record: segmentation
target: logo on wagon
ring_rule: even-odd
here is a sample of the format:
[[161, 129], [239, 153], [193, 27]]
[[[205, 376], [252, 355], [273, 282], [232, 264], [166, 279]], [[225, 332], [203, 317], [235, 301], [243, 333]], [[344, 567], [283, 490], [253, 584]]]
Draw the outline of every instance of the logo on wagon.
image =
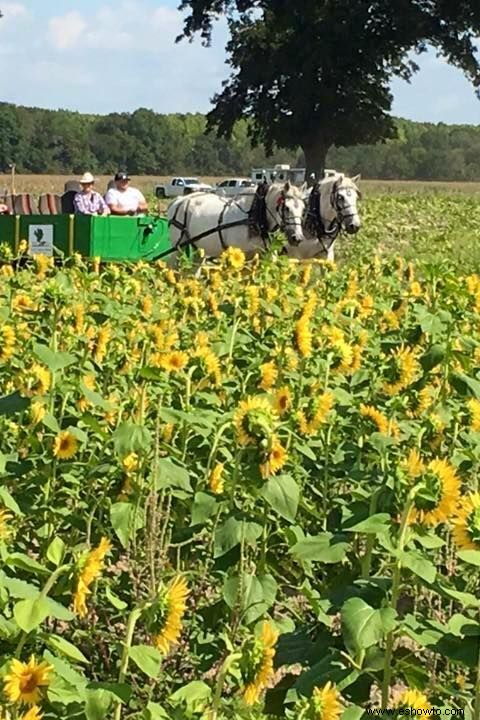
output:
[[32, 255], [41, 255], [53, 256], [54, 229], [54, 225], [35, 225], [31, 224], [28, 228], [29, 254]]

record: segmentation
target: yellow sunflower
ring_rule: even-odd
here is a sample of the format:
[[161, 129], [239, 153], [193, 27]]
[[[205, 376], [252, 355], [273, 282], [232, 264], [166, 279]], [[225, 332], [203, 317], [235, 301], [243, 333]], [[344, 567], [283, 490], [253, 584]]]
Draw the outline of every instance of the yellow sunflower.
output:
[[287, 386], [283, 386], [276, 391], [274, 398], [274, 407], [277, 412], [280, 416], [284, 415], [290, 408], [292, 404], [292, 399], [290, 390]]
[[161, 358], [160, 365], [162, 368], [168, 372], [178, 372], [184, 369], [188, 362], [188, 356], [186, 352], [180, 351], [173, 351], [164, 354]]
[[78, 304], [73, 306], [74, 324], [74, 328], [76, 333], [81, 333], [84, 328], [85, 310], [83, 304]]
[[303, 357], [309, 357], [312, 352], [312, 334], [310, 329], [309, 318], [307, 315], [303, 315], [296, 324], [295, 331], [295, 336], [297, 349]]
[[412, 449], [409, 454], [405, 463], [405, 467], [409, 476], [412, 478], [415, 478], [419, 476], [424, 472], [425, 468], [424, 464], [419, 453], [416, 449]]
[[224, 463], [217, 463], [211, 473], [209, 479], [209, 490], [216, 495], [221, 495], [224, 491], [225, 481], [223, 477]]
[[123, 468], [127, 474], [131, 474], [137, 470], [139, 466], [139, 459], [136, 453], [132, 452], [123, 458], [122, 463]]
[[45, 661], [38, 663], [33, 654], [27, 664], [15, 659], [11, 661], [8, 672], [4, 678], [4, 691], [10, 703], [23, 703], [31, 705], [36, 705], [42, 697], [45, 689], [49, 684], [49, 674], [54, 668]]
[[24, 714], [22, 716], [19, 720], [42, 720], [43, 716], [43, 714], [38, 706], [34, 705]]
[[109, 326], [105, 325], [99, 329], [94, 345], [93, 352], [93, 357], [96, 363], [102, 363], [106, 355], [107, 347], [110, 340], [112, 336], [112, 332]]
[[275, 384], [278, 375], [278, 371], [273, 361], [269, 361], [271, 362], [264, 363], [260, 365], [261, 381], [260, 379], [259, 388], [264, 390], [268, 390]]
[[417, 281], [413, 281], [410, 285], [410, 295], [413, 297], [421, 297], [423, 292], [422, 289], [421, 284]]
[[418, 710], [428, 710], [432, 708], [431, 704], [428, 701], [426, 695], [416, 690], [408, 689], [402, 693], [395, 703], [395, 708], [408, 708]]
[[452, 516], [460, 498], [460, 481], [454, 469], [446, 460], [434, 459], [426, 466], [416, 480], [417, 490], [409, 517], [409, 522], [435, 526], [447, 521]]
[[189, 589], [185, 578], [177, 575], [168, 588], [161, 596], [156, 606], [157, 617], [155, 619], [156, 631], [153, 641], [155, 645], [162, 653], [167, 654], [173, 645], [177, 643], [181, 635], [182, 629], [182, 622], [187, 606], [187, 600], [189, 593]]
[[213, 379], [214, 383], [217, 385], [221, 385], [221, 372], [220, 361], [216, 354], [206, 346], [202, 346], [196, 351], [195, 356], [200, 359], [207, 376]]
[[264, 479], [277, 473], [285, 464], [288, 458], [288, 455], [286, 450], [281, 444], [276, 436], [273, 436], [271, 442], [271, 446], [268, 452], [265, 460], [260, 466], [260, 470], [261, 474]]
[[13, 356], [15, 349], [15, 340], [16, 342], [15, 333], [13, 328], [5, 324], [0, 326], [0, 362], [6, 362]]
[[150, 315], [152, 311], [153, 307], [153, 301], [151, 297], [147, 295], [147, 296], [143, 297], [142, 302], [141, 301], [142, 312], [146, 315]]
[[264, 398], [254, 396], [240, 402], [234, 416], [234, 423], [239, 443], [242, 445], [255, 444], [271, 436], [277, 421], [277, 415], [269, 401]]
[[18, 293], [12, 300], [12, 310], [19, 313], [31, 311], [37, 310], [34, 302], [27, 294], [23, 293]]
[[342, 339], [332, 342], [330, 350], [333, 355], [331, 366], [332, 373], [348, 374], [352, 374], [354, 370], [353, 366], [354, 358], [354, 352], [352, 347]]
[[30, 368], [23, 373], [21, 381], [21, 386], [20, 390], [21, 394], [27, 397], [32, 397], [36, 395], [42, 396], [46, 395], [51, 385], [51, 374], [49, 370], [36, 363], [34, 363]]
[[161, 435], [162, 440], [166, 443], [170, 443], [171, 440], [175, 429], [175, 425], [172, 423], [166, 423], [166, 424], [162, 426]]
[[480, 400], [476, 399], [470, 399], [467, 403], [468, 408], [471, 416], [471, 420], [470, 429], [475, 432], [480, 432]]
[[12, 518], [12, 515], [6, 510], [0, 508], [0, 541], [6, 541], [10, 536], [12, 531], [9, 526], [9, 522]]
[[278, 637], [278, 632], [270, 623], [264, 622], [261, 630], [260, 637], [248, 642], [244, 650], [241, 665], [242, 674], [245, 684], [243, 691], [243, 697], [247, 705], [253, 705], [258, 701], [262, 692], [266, 688], [274, 673], [273, 662], [275, 656]]
[[227, 266], [230, 266], [231, 268], [238, 269], [242, 268], [245, 263], [245, 255], [240, 248], [233, 247], [229, 247], [222, 255], [222, 263]]
[[319, 396], [312, 398], [307, 408], [298, 411], [296, 415], [300, 433], [306, 436], [314, 435], [318, 431], [319, 427], [327, 421], [328, 416], [334, 405], [334, 397], [332, 393], [328, 391]]
[[42, 403], [37, 401], [33, 401], [30, 405], [29, 412], [32, 424], [33, 425], [37, 425], [42, 420], [46, 413], [47, 409]]
[[60, 459], [71, 459], [76, 453], [78, 449], [78, 439], [70, 431], [66, 430], [59, 433], [55, 439], [53, 452], [54, 456]]
[[343, 708], [340, 699], [340, 694], [337, 690], [334, 684], [329, 681], [321, 688], [315, 688], [312, 695], [311, 704], [313, 708], [315, 720], [338, 720], [343, 711]]
[[480, 493], [476, 492], [469, 495], [461, 499], [458, 507], [452, 520], [453, 528], [453, 534], [455, 542], [460, 549], [473, 550], [480, 550]]
[[398, 436], [398, 427], [394, 420], [390, 420], [380, 411], [372, 406], [361, 404], [360, 407], [360, 414], [364, 417], [371, 420], [375, 425], [378, 432], [394, 437]]
[[81, 568], [78, 577], [73, 599], [73, 604], [74, 612], [80, 617], [85, 617], [87, 613], [86, 598], [91, 594], [90, 587], [99, 576], [104, 568], [104, 563], [105, 557], [110, 550], [112, 546], [107, 538], [102, 538], [98, 547], [87, 553], [82, 559], [80, 563]]
[[411, 385], [416, 379], [420, 373], [421, 367], [417, 359], [413, 350], [409, 348], [402, 348], [393, 354], [392, 358], [394, 365], [394, 372], [397, 379], [393, 382], [388, 382], [384, 383], [383, 388], [384, 392], [390, 396], [396, 395], [402, 390]]
[[255, 285], [248, 285], [246, 289], [247, 308], [247, 312], [250, 319], [256, 318], [257, 315], [260, 308], [260, 293], [259, 288]]

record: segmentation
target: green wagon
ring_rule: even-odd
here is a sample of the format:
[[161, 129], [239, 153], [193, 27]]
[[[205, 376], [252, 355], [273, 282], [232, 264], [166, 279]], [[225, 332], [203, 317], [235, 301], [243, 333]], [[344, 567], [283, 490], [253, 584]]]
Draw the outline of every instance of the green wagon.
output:
[[6, 244], [16, 256], [21, 242], [24, 239], [28, 244], [29, 255], [41, 254], [62, 258], [78, 253], [85, 257], [97, 257], [107, 261], [149, 261], [164, 257], [166, 260], [172, 251], [167, 218], [145, 216], [129, 217], [73, 215], [63, 214], [59, 215], [16, 215], [0, 216], [0, 243]]

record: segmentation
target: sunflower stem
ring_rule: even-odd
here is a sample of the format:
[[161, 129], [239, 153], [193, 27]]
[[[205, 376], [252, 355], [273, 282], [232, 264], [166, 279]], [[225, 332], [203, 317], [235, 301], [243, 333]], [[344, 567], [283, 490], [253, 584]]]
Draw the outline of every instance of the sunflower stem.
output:
[[207, 462], [205, 474], [205, 482], [208, 482], [209, 477], [212, 464], [215, 458], [218, 444], [223, 434], [231, 425], [231, 420], [221, 426], [217, 432], [214, 438]]
[[232, 664], [241, 658], [241, 653], [230, 653], [224, 661], [219, 671], [215, 687], [215, 691], [211, 711], [211, 720], [217, 720], [219, 707], [221, 702], [224, 684], [229, 671]]
[[[367, 579], [370, 575], [372, 558], [375, 541], [375, 535], [372, 533], [367, 536], [365, 554], [361, 560], [362, 578]], [[378, 497], [378, 491], [375, 491], [372, 495], [370, 500], [369, 517], [370, 517], [376, 513]]]
[[[407, 531], [409, 526], [408, 519], [415, 495], [416, 487], [409, 494], [401, 518], [397, 551], [398, 556], [394, 566], [392, 578], [392, 585], [390, 606], [396, 613], [401, 584], [401, 575], [402, 565], [401, 554], [405, 544]], [[388, 703], [391, 679], [392, 675], [392, 660], [395, 631], [391, 630], [387, 636], [386, 641], [381, 699], [381, 708], [386, 710]]]
[[[129, 651], [131, 647], [133, 639], [136, 623], [140, 616], [141, 609], [137, 607], [132, 610], [129, 617], [126, 630], [125, 642], [123, 648], [118, 680], [119, 684], [122, 684], [125, 680], [128, 669], [129, 657]], [[121, 720], [122, 709], [122, 705], [121, 701], [118, 701], [115, 711], [115, 720]]]
[[329, 485], [329, 460], [331, 436], [332, 435], [333, 425], [329, 425], [327, 432], [325, 443], [324, 471], [323, 476], [323, 529], [327, 531], [327, 521], [328, 503], [329, 495], [328, 491]]
[[232, 359], [235, 341], [238, 328], [240, 324], [240, 319], [236, 317], [237, 305], [235, 307], [235, 318], [232, 329], [232, 332], [229, 345], [228, 356], [227, 361], [229, 365]]

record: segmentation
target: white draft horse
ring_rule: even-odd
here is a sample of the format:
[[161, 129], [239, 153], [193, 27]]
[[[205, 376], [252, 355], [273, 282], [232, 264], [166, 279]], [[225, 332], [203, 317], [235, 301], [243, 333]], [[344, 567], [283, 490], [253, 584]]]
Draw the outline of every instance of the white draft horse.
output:
[[309, 252], [308, 257], [325, 257], [333, 262], [335, 242], [342, 229], [349, 234], [356, 234], [362, 225], [356, 201], [362, 197], [357, 184], [360, 174], [352, 178], [340, 173], [333, 173], [317, 182], [309, 191], [304, 185], [304, 196], [306, 207], [303, 225], [307, 242], [302, 245], [302, 249]]
[[[249, 257], [268, 248], [268, 234], [280, 229], [285, 235], [288, 242], [285, 249], [288, 255], [290, 247], [295, 247], [305, 243], [302, 223], [305, 213], [305, 201], [301, 189], [287, 183], [274, 183], [266, 188], [263, 201], [254, 190], [243, 193], [229, 199], [210, 193], [197, 192], [177, 199], [168, 207], [167, 214], [173, 251], [180, 251], [188, 246], [203, 250], [206, 257], [216, 258], [228, 247], [238, 247]], [[263, 222], [258, 222], [258, 214], [252, 213], [252, 208], [258, 202], [262, 202]]]

